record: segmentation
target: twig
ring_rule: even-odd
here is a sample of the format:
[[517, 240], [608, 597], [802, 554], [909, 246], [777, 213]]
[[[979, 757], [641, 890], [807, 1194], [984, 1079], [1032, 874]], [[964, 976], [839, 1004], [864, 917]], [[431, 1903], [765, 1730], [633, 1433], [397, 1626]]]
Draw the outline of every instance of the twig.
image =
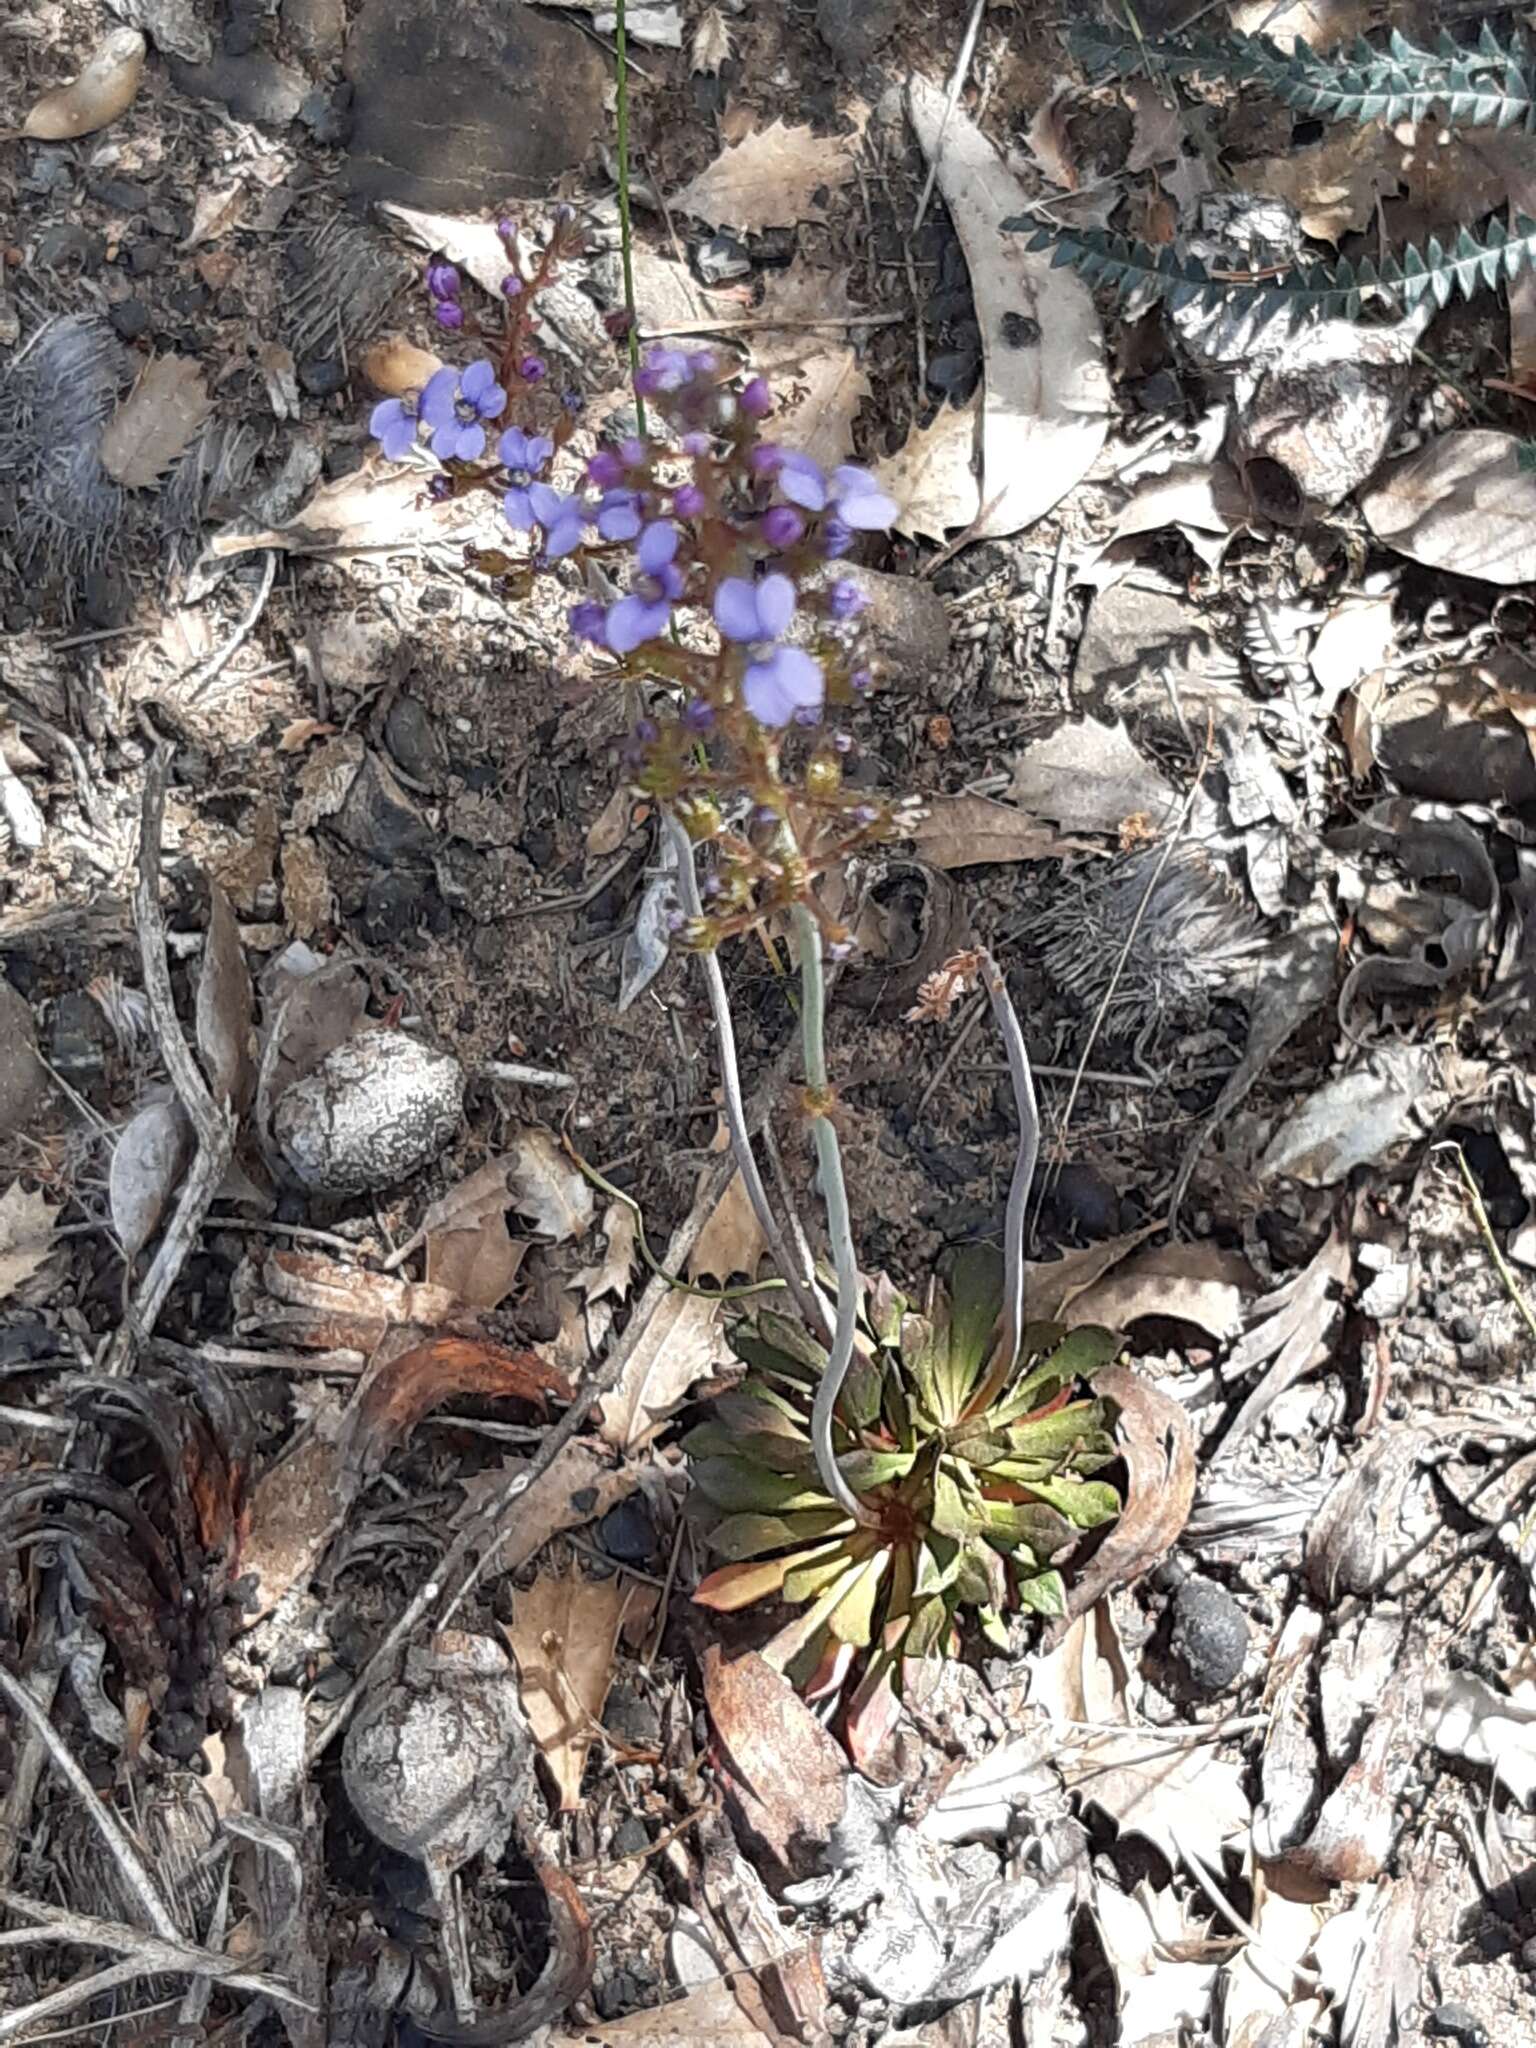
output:
[[1457, 1144], [1451, 1147], [1455, 1154], [1461, 1179], [1469, 1197], [1481, 1235], [1507, 1293], [1530, 1334], [1536, 1339], [1536, 1317], [1496, 1241], [1476, 1182], [1461, 1146]]
[[215, 653], [181, 680], [188, 704], [196, 704], [248, 639], [264, 611], [274, 584], [278, 558], [278, 550], [269, 547], [264, 553], [262, 576], [257, 593], [248, 611], [231, 636]]
[[577, 1085], [575, 1077], [562, 1072], [517, 1062], [491, 1060], [485, 1063], [482, 1071], [488, 1078], [529, 1088], [562, 1091], [574, 1089]]
[[[834, 1324], [808, 1270], [791, 1251], [763, 1183], [747, 1128], [742, 1096], [733, 1019], [718, 954], [712, 948], [699, 953], [716, 1033], [724, 1108], [732, 1149], [751, 1205], [772, 1256], [807, 1326], [830, 1338]], [[664, 813], [664, 830], [673, 848], [683, 912], [690, 918], [701, 918], [702, 908], [691, 840], [677, 819]]]
[[909, 316], [901, 312], [820, 317], [785, 318], [758, 315], [733, 319], [701, 320], [643, 329], [641, 338], [646, 341], [711, 334], [776, 330], [786, 332], [795, 332], [831, 329], [869, 330], [905, 323]]
[[[0, 1906], [33, 1921], [33, 1926], [0, 1933], [0, 1946], [21, 1946], [29, 1942], [62, 1942], [123, 1952], [131, 1961], [118, 1967], [129, 1972], [118, 1983], [139, 1975], [181, 1973], [213, 1979], [233, 1990], [243, 1990], [307, 2012], [314, 2009], [280, 1979], [244, 1968], [240, 1961], [186, 1941], [178, 1933], [157, 1938], [126, 1924], [58, 1909], [9, 1890], [0, 1893]], [[45, 2000], [23, 2012], [12, 2012], [0, 2017], [0, 2040], [11, 2039], [44, 2016]], [[63, 2011], [95, 1993], [96, 1979], [83, 1979], [49, 1997], [66, 2001], [50, 2008]]]
[[1039, 1149], [1040, 1121], [1027, 1049], [1005, 979], [989, 951], [980, 950], [981, 976], [1006, 1053], [1019, 1125], [1018, 1145], [1005, 1214], [1005, 1277], [1001, 1340], [996, 1368], [1010, 1374], [1018, 1356], [1024, 1328], [1024, 1301], [1029, 1198]]
[[944, 136], [961, 92], [973, 55], [987, 0], [976, 0], [973, 8], [949, 84], [944, 111], [930, 164], [910, 231], [915, 238], [922, 225], [935, 183]]
[[[49, 1757], [79, 1799], [90, 1821], [99, 1830], [110, 1854], [157, 1935], [171, 1943], [180, 1942], [180, 1931], [118, 1815], [100, 1796], [29, 1690], [0, 1664], [0, 1691], [46, 1747]], [[11, 1895], [4, 1894], [6, 1904], [12, 1903]]]
[[979, 1023], [986, 1010], [986, 1002], [979, 998], [973, 1002], [955, 1034], [938, 1067], [926, 1085], [915, 1107], [914, 1121], [922, 1117], [929, 1103], [956, 1062], [961, 1051]]
[[197, 1151], [177, 1204], [137, 1296], [114, 1333], [105, 1355], [103, 1371], [116, 1377], [129, 1369], [136, 1348], [152, 1334], [158, 1317], [190, 1253], [223, 1179], [233, 1149], [234, 1131], [230, 1114], [214, 1101], [184, 1036], [175, 1008], [166, 950], [166, 929], [159, 896], [162, 829], [171, 748], [160, 743], [150, 757], [145, 776], [135, 909], [145, 993], [162, 1058], [196, 1135]]
[[829, 1091], [824, 1038], [825, 986], [820, 929], [803, 903], [792, 910], [802, 983], [801, 1024], [808, 1099], [822, 1195], [837, 1284], [836, 1317], [830, 1353], [815, 1394], [811, 1420], [811, 1447], [824, 1488], [856, 1522], [872, 1526], [878, 1517], [848, 1485], [837, 1461], [833, 1439], [835, 1409], [853, 1355], [858, 1303], [858, 1269], [838, 1135], [825, 1106]]

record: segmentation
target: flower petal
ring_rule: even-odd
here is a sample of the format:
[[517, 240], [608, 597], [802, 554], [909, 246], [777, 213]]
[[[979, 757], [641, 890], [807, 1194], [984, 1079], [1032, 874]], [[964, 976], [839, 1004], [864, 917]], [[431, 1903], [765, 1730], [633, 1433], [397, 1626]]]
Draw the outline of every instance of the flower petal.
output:
[[613, 651], [623, 654], [631, 652], [648, 640], [655, 638], [666, 629], [670, 608], [663, 602], [652, 602], [632, 593], [616, 602], [607, 615], [607, 643]]
[[553, 453], [553, 442], [549, 437], [538, 435], [527, 438], [525, 446], [525, 458], [523, 466], [532, 471], [542, 470], [551, 458]]
[[485, 429], [477, 422], [464, 424], [460, 427], [456, 450], [458, 459], [472, 461], [477, 460], [483, 455], [486, 445]]
[[469, 364], [460, 374], [460, 390], [463, 398], [479, 407], [480, 398], [495, 384], [495, 371], [489, 362], [482, 359]]
[[506, 408], [506, 392], [499, 384], [493, 383], [487, 390], [479, 394], [473, 402], [482, 419], [493, 421], [497, 419]]
[[506, 491], [503, 498], [503, 510], [509, 524], [514, 531], [526, 532], [534, 525], [534, 517], [527, 488], [514, 486]]
[[513, 426], [503, 431], [498, 444], [498, 454], [501, 461], [509, 470], [529, 470], [539, 466], [530, 461], [528, 439], [521, 427]]
[[749, 666], [743, 680], [743, 695], [748, 709], [761, 724], [776, 726], [786, 725], [797, 712], [819, 710], [824, 698], [824, 680], [820, 664], [804, 650], [792, 647], [777, 647], [765, 661]]
[[559, 521], [566, 504], [565, 498], [546, 483], [535, 481], [529, 485], [529, 498], [535, 519], [548, 530]]
[[715, 593], [713, 614], [717, 625], [726, 637], [735, 641], [751, 641], [761, 637], [758, 609], [758, 588], [745, 578], [729, 577], [722, 580]]
[[446, 365], [432, 375], [423, 390], [419, 406], [420, 415], [430, 428], [436, 429], [452, 419], [458, 386], [458, 372], [450, 365]]
[[671, 562], [677, 551], [679, 536], [678, 528], [667, 520], [649, 522], [641, 533], [636, 552], [637, 562], [646, 573], [656, 574]]
[[582, 543], [583, 531], [583, 519], [580, 507], [573, 501], [567, 501], [569, 509], [564, 512], [552, 527], [546, 529], [544, 552], [548, 559], [558, 559], [571, 552]]
[[774, 573], [763, 578], [757, 587], [756, 600], [761, 638], [778, 640], [789, 625], [796, 608], [795, 586], [790, 577], [781, 573]]
[[642, 521], [635, 493], [623, 490], [606, 492], [600, 504], [597, 519], [598, 530], [604, 539], [621, 542], [631, 540], [640, 532]]
[[782, 456], [778, 472], [779, 487], [784, 496], [804, 509], [816, 512], [825, 508], [829, 496], [825, 476], [813, 459], [799, 452], [791, 451]]

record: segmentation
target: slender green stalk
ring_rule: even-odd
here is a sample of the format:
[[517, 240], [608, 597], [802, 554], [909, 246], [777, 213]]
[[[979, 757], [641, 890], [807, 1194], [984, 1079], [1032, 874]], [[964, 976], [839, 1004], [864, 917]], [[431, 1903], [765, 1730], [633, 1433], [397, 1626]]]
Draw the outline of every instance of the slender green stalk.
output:
[[1005, 1048], [1019, 1126], [1019, 1139], [1005, 1212], [1004, 1245], [1005, 1271], [1003, 1302], [998, 1347], [986, 1377], [967, 1403], [967, 1413], [982, 1413], [1014, 1376], [1025, 1326], [1025, 1292], [1029, 1199], [1039, 1151], [1040, 1125], [1038, 1106], [1026, 1043], [1004, 976], [989, 950], [980, 950], [980, 977]]
[[[620, 224], [622, 269], [627, 323], [627, 345], [632, 381], [640, 366], [638, 323], [633, 278], [630, 182], [628, 79], [625, 0], [616, 0], [615, 38], [616, 56], [616, 150], [618, 162], [618, 207]], [[647, 427], [643, 396], [635, 392], [638, 432], [644, 437]]]
[[[853, 1356], [858, 1302], [858, 1273], [850, 1213], [836, 1129], [828, 1115], [813, 1110], [812, 1129], [837, 1283], [836, 1314], [831, 1351], [816, 1394], [811, 1415], [811, 1442], [820, 1478], [828, 1494], [855, 1520], [868, 1526], [878, 1518], [849, 1486], [837, 1463], [833, 1441], [834, 1411]], [[824, 1030], [826, 992], [820, 929], [802, 904], [792, 912], [800, 960], [802, 1040], [808, 1090], [813, 1098], [824, 1098], [828, 1088]]]

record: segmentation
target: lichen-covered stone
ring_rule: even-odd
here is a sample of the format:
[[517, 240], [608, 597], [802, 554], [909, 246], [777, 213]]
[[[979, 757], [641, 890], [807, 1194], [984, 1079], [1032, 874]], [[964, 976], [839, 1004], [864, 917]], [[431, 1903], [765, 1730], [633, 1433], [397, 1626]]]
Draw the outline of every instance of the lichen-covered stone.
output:
[[281, 1096], [273, 1116], [273, 1135], [301, 1185], [320, 1195], [353, 1195], [391, 1187], [438, 1156], [453, 1137], [461, 1115], [464, 1077], [458, 1061], [400, 1032], [371, 1028], [347, 1040]]

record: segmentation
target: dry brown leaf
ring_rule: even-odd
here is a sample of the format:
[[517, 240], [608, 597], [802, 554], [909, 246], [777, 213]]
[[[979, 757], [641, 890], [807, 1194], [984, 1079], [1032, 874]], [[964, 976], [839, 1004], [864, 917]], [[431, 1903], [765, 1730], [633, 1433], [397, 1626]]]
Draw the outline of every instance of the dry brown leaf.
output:
[[[518, 1496], [510, 1531], [497, 1546], [498, 1567], [509, 1575], [518, 1571], [556, 1535], [598, 1520], [639, 1485], [640, 1466], [629, 1463], [615, 1464], [579, 1438], [564, 1445], [551, 1465]], [[477, 1514], [493, 1507], [527, 1464], [527, 1459], [509, 1458], [498, 1467], [459, 1480], [466, 1500], [453, 1519], [454, 1529], [460, 1529]]]
[[542, 1126], [525, 1125], [518, 1128], [503, 1162], [510, 1191], [510, 1206], [532, 1221], [543, 1237], [556, 1244], [581, 1237], [591, 1225], [595, 1204], [591, 1184], [563, 1153], [555, 1136]]
[[1361, 508], [1372, 533], [1387, 546], [1425, 566], [1506, 586], [1536, 580], [1536, 471], [1523, 466], [1521, 442], [1515, 436], [1486, 428], [1448, 432], [1387, 469], [1379, 483], [1361, 496]]
[[1173, 1242], [1137, 1252], [1076, 1297], [1073, 1307], [1074, 1320], [1120, 1330], [1141, 1317], [1158, 1316], [1194, 1324], [1218, 1340], [1230, 1339], [1240, 1330], [1244, 1313], [1254, 1296], [1257, 1280], [1247, 1260], [1239, 1253], [1210, 1244]]
[[731, 35], [719, 5], [709, 5], [703, 11], [696, 26], [690, 52], [690, 71], [694, 74], [717, 75], [732, 53]]
[[1087, 286], [1044, 253], [1030, 253], [1026, 235], [1005, 230], [1003, 223], [1028, 211], [1029, 197], [978, 126], [934, 83], [917, 73], [907, 87], [912, 122], [927, 158], [937, 161], [937, 179], [966, 256], [985, 354], [980, 518], [972, 530], [975, 538], [1010, 536], [1043, 516], [1081, 480], [1101, 451], [1107, 430], [1110, 395], [1098, 318]]
[[569, 1384], [530, 1351], [514, 1351], [484, 1338], [440, 1336], [367, 1370], [354, 1392], [340, 1436], [342, 1479], [349, 1493], [379, 1474], [392, 1451], [405, 1440], [420, 1421], [445, 1401], [464, 1395], [517, 1399], [543, 1407], [546, 1395], [569, 1398]]
[[53, 1227], [60, 1210], [49, 1205], [41, 1192], [27, 1192], [17, 1179], [0, 1198], [0, 1302], [6, 1299], [44, 1264], [53, 1249]]
[[708, 1981], [682, 1997], [614, 2020], [581, 2027], [578, 2032], [560, 2032], [548, 2037], [548, 2048], [643, 2048], [772, 2048], [768, 2036], [745, 2014], [732, 1991], [730, 1981], [723, 1977]]
[[1183, 114], [1171, 92], [1161, 90], [1148, 79], [1134, 79], [1121, 84], [1121, 95], [1133, 113], [1133, 134], [1125, 168], [1135, 173], [1181, 158], [1184, 129]]
[[767, 1243], [739, 1169], [731, 1178], [719, 1202], [704, 1225], [687, 1263], [687, 1277], [696, 1283], [710, 1277], [723, 1286], [739, 1274], [749, 1281], [756, 1280], [759, 1264], [767, 1250]]
[[1047, 738], [1028, 747], [1015, 761], [1011, 794], [1031, 817], [1053, 819], [1066, 830], [1117, 835], [1128, 818], [1145, 816], [1157, 823], [1173, 813], [1178, 796], [1163, 772], [1140, 753], [1120, 719], [1113, 724], [1090, 717], [1066, 722]]
[[641, 1337], [629, 1355], [619, 1385], [600, 1399], [602, 1439], [625, 1454], [641, 1447], [683, 1403], [693, 1383], [734, 1362], [726, 1340], [719, 1301], [672, 1290], [662, 1298]]
[[154, 1235], [193, 1155], [194, 1137], [186, 1112], [174, 1097], [166, 1096], [145, 1104], [116, 1138], [109, 1170], [108, 1190], [111, 1218], [126, 1258], [130, 1263]]
[[1059, 81], [1033, 117], [1026, 133], [1026, 145], [1047, 180], [1069, 192], [1077, 192], [1080, 184], [1080, 175], [1073, 157], [1066, 117], [1067, 103], [1071, 90], [1069, 82]]
[[835, 323], [860, 310], [849, 295], [847, 270], [819, 270], [799, 256], [786, 270], [767, 274], [756, 316], [765, 324], [751, 335], [753, 368], [773, 383], [776, 398], [775, 433], [829, 468], [848, 458], [854, 420], [871, 387], [855, 351]]
[[593, 1738], [601, 1732], [601, 1715], [612, 1679], [614, 1656], [621, 1627], [642, 1620], [656, 1606], [656, 1591], [616, 1577], [592, 1581], [571, 1568], [562, 1574], [540, 1573], [529, 1587], [512, 1593], [513, 1620], [502, 1628], [518, 1667], [522, 1704], [531, 1730], [550, 1767], [561, 1796], [562, 1811], [578, 1810], [583, 1769]]
[[307, 939], [332, 921], [333, 903], [327, 867], [314, 841], [305, 835], [286, 840], [281, 851], [283, 906], [289, 928], [298, 937]]
[[978, 795], [931, 798], [910, 836], [919, 856], [931, 865], [947, 871], [988, 863], [1005, 863], [1056, 858], [1069, 851], [1094, 850], [1063, 836], [1016, 808]]
[[1127, 1367], [1111, 1366], [1094, 1375], [1093, 1390], [1114, 1402], [1119, 1412], [1114, 1436], [1128, 1471], [1127, 1499], [1121, 1516], [1068, 1591], [1068, 1613], [1083, 1614], [1110, 1592], [1139, 1583], [1167, 1557], [1186, 1525], [1193, 1504], [1196, 1475], [1194, 1428], [1182, 1404]]
[[750, 232], [824, 219], [824, 211], [812, 197], [820, 188], [840, 185], [850, 173], [846, 146], [836, 138], [816, 136], [808, 125], [791, 128], [779, 119], [768, 128], [756, 131], [734, 148], [728, 149], [671, 199], [671, 207], [714, 225]]
[[284, 753], [301, 751], [313, 740], [334, 735], [337, 730], [335, 724], [308, 717], [293, 720], [285, 727], [278, 740], [278, 751]]
[[414, 1283], [339, 1262], [319, 1253], [277, 1250], [263, 1261], [260, 1278], [271, 1300], [263, 1304], [256, 1324], [268, 1338], [322, 1350], [343, 1349], [373, 1354], [392, 1337], [404, 1332], [409, 1346], [423, 1331], [453, 1326], [464, 1310], [455, 1296], [425, 1282]]
[[570, 1286], [581, 1291], [584, 1301], [589, 1304], [609, 1294], [618, 1301], [626, 1300], [633, 1282], [637, 1220], [634, 1210], [627, 1203], [613, 1202], [605, 1211], [601, 1225], [606, 1241], [606, 1252], [600, 1263], [580, 1269]]
[[1308, 659], [1322, 694], [1324, 711], [1331, 711], [1346, 693], [1385, 665], [1395, 646], [1393, 599], [1390, 595], [1345, 598], [1335, 605], [1319, 630]]
[[101, 465], [114, 480], [127, 488], [153, 488], [167, 468], [181, 455], [212, 410], [200, 366], [189, 357], [165, 356], [150, 358], [102, 433], [100, 452]]
[[1025, 1659], [1028, 1681], [1028, 1704], [1043, 1711], [1057, 1727], [1128, 1720], [1129, 1667], [1109, 1601], [1101, 1601], [1072, 1619], [1053, 1646]]
[[612, 794], [587, 831], [586, 844], [588, 852], [596, 858], [606, 858], [616, 852], [627, 836], [634, 803], [634, 794], [628, 787], [620, 786]]
[[1373, 219], [1378, 196], [1395, 191], [1400, 181], [1401, 146], [1379, 122], [1338, 127], [1322, 140], [1279, 156], [1235, 164], [1232, 179], [1241, 190], [1282, 199], [1296, 208], [1305, 233], [1335, 244], [1344, 234], [1365, 228]]
[[1221, 1870], [1224, 1847], [1246, 1837], [1251, 1809], [1243, 1784], [1244, 1766], [1217, 1754], [1213, 1747], [1193, 1742], [1169, 1743], [1156, 1728], [1099, 1731], [1057, 1751], [1054, 1761], [1068, 1784], [1115, 1822], [1123, 1832], [1138, 1835], [1158, 1846], [1172, 1863], [1180, 1860], [1186, 1848], [1209, 1868]]
[[146, 49], [145, 37], [135, 29], [121, 28], [110, 32], [94, 51], [86, 65], [73, 82], [44, 94], [32, 107], [20, 132], [28, 138], [46, 141], [74, 140], [93, 133], [119, 117], [133, 102], [141, 80]]
[[1163, 1225], [1153, 1221], [1133, 1231], [1068, 1254], [1061, 1259], [1029, 1265], [1026, 1277], [1028, 1315], [1032, 1321], [1063, 1322], [1074, 1328], [1079, 1320], [1075, 1309], [1078, 1298]]
[[1367, 780], [1376, 766], [1376, 712], [1385, 697], [1389, 678], [1387, 669], [1382, 668], [1365, 677], [1356, 688], [1346, 693], [1337, 710], [1340, 735], [1349, 759], [1351, 774], [1356, 781]]
[[391, 334], [371, 344], [361, 355], [361, 369], [366, 380], [381, 396], [392, 397], [420, 390], [442, 365], [442, 358], [433, 352], [420, 347], [401, 334]]
[[1269, 1367], [1249, 1394], [1220, 1447], [1218, 1455], [1228, 1457], [1284, 1391], [1325, 1358], [1343, 1311], [1332, 1290], [1347, 1281], [1353, 1263], [1348, 1235], [1336, 1225], [1307, 1267], [1255, 1304], [1253, 1325], [1233, 1349], [1226, 1367], [1228, 1384], [1262, 1365]]
[[323, 1388], [316, 1393], [306, 1432], [257, 1480], [251, 1494], [248, 1535], [240, 1550], [240, 1570], [253, 1590], [236, 1626], [247, 1629], [262, 1619], [317, 1564], [338, 1514], [340, 1461], [337, 1440], [344, 1410], [342, 1398]]
[[217, 882], [210, 882], [210, 915], [196, 999], [197, 1044], [215, 1101], [230, 1108], [238, 1120], [249, 1106], [255, 1086], [254, 1035], [254, 1000], [249, 972], [228, 896]]
[[797, 1877], [818, 1869], [817, 1854], [844, 1813], [849, 1763], [838, 1745], [785, 1678], [755, 1652], [729, 1659], [713, 1644], [705, 1651], [702, 1674], [705, 1704], [713, 1731], [721, 1780], [728, 1803], [741, 1830], [763, 1844], [780, 1869]]
[[899, 507], [893, 527], [902, 534], [943, 544], [950, 529], [970, 526], [980, 510], [980, 487], [974, 466], [980, 398], [975, 396], [963, 407], [944, 405], [927, 427], [911, 427], [901, 449], [871, 465], [879, 484]]
[[470, 1308], [487, 1313], [499, 1307], [513, 1289], [529, 1245], [524, 1241], [511, 1239], [503, 1209], [482, 1217], [474, 1227], [429, 1233], [426, 1240], [426, 1275], [428, 1282], [444, 1287]]
[[179, 252], [184, 253], [204, 243], [213, 241], [236, 228], [244, 212], [249, 194], [243, 182], [237, 181], [233, 184], [217, 186], [199, 191], [195, 201], [193, 219], [187, 235], [178, 246]]
[[298, 555], [321, 552], [345, 554], [348, 550], [397, 547], [403, 549], [444, 539], [473, 522], [474, 510], [468, 497], [436, 503], [428, 498], [419, 475], [376, 459], [356, 471], [320, 487], [283, 527], [214, 534], [207, 552], [217, 560], [257, 549], [270, 548]]

